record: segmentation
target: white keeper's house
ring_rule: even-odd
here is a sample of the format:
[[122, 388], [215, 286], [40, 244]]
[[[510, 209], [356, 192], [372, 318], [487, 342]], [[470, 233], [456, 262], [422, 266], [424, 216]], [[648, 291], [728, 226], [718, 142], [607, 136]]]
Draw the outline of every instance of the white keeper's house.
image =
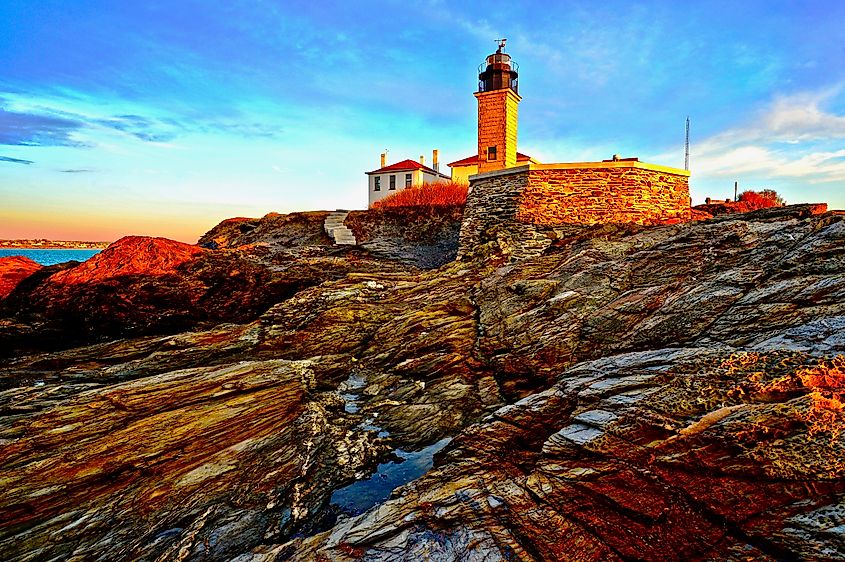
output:
[[408, 159], [386, 166], [386, 153], [381, 154], [381, 168], [365, 173], [368, 177], [368, 205], [371, 209], [375, 202], [404, 189], [420, 185], [424, 183], [435, 183], [446, 182], [450, 180], [450, 176], [439, 173], [438, 151], [434, 150], [432, 156], [432, 168], [425, 165], [423, 156], [417, 161]]

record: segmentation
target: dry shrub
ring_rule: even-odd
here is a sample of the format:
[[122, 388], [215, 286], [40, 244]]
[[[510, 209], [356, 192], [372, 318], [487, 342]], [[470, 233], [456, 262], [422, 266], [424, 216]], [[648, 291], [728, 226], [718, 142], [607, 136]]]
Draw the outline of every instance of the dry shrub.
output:
[[739, 195], [739, 203], [745, 203], [749, 210], [753, 210], [779, 206], [783, 206], [785, 202], [774, 190], [766, 189], [759, 192], [748, 190]]
[[399, 191], [374, 203], [373, 208], [412, 207], [465, 206], [468, 192], [468, 185], [450, 181], [442, 183], [426, 183]]

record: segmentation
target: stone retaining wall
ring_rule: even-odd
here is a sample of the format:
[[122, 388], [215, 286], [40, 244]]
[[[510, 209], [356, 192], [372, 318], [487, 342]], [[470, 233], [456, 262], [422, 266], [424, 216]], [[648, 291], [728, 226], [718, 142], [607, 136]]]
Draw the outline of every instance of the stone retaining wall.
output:
[[496, 233], [509, 231], [514, 229], [519, 206], [519, 198], [528, 181], [528, 165], [519, 167], [469, 176], [472, 178], [460, 230], [458, 259], [468, 256], [474, 248], [487, 241], [496, 239]]
[[540, 165], [529, 170], [527, 186], [522, 190], [517, 218], [521, 222], [552, 225], [559, 224], [631, 223], [644, 224], [660, 224], [686, 221], [690, 218], [689, 173], [633, 162], [596, 163], [593, 167], [555, 167]]
[[468, 256], [476, 246], [495, 239], [504, 251], [516, 259], [540, 254], [555, 236], [550, 232], [555, 226], [606, 223], [669, 224], [690, 220], [689, 172], [635, 161], [553, 164], [534, 164], [475, 175], [470, 178], [470, 191], [461, 229], [459, 259]]

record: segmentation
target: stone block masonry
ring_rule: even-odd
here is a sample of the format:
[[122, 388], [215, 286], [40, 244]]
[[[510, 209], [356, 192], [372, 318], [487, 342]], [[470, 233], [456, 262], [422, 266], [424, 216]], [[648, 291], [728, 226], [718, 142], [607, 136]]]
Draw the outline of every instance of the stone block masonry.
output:
[[630, 223], [645, 224], [660, 224], [686, 221], [690, 219], [689, 172], [633, 161], [622, 162], [535, 165], [529, 170], [527, 184], [521, 193], [517, 219], [521, 222], [552, 225], [559, 224]]
[[466, 257], [480, 244], [495, 240], [503, 251], [515, 260], [540, 254], [555, 239], [554, 227], [603, 223], [667, 224], [690, 220], [691, 214], [687, 171], [634, 161], [609, 162], [550, 164], [535, 164], [478, 174], [470, 177], [470, 189], [461, 229], [458, 259]]

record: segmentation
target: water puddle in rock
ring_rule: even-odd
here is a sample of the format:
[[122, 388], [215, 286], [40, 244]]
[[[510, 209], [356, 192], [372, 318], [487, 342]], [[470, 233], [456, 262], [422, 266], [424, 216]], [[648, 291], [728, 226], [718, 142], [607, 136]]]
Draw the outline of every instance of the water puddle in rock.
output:
[[[379, 464], [374, 474], [365, 479], [354, 482], [333, 492], [328, 504], [313, 519], [309, 524], [293, 536], [305, 537], [330, 528], [336, 524], [339, 518], [358, 515], [387, 500], [394, 489], [420, 477], [432, 468], [434, 455], [441, 450], [451, 441], [451, 436], [440, 440], [418, 451], [407, 451], [397, 447], [392, 452], [393, 460]], [[344, 412], [358, 419], [357, 428], [376, 433], [379, 438], [389, 437], [390, 433], [376, 423], [379, 413], [375, 411], [368, 411], [367, 403], [371, 398], [366, 394], [367, 380], [365, 376], [356, 373], [351, 375], [337, 387], [337, 391], [344, 401]]]
[[[386, 500], [394, 489], [424, 475], [433, 465], [433, 456], [447, 445], [452, 438], [445, 438], [419, 451], [411, 452], [396, 448], [392, 454], [400, 460], [380, 464], [374, 474], [367, 479], [357, 481], [334, 492], [330, 501], [335, 512], [350, 515], [357, 515]], [[366, 378], [359, 374], [351, 374], [337, 389], [344, 402], [344, 410], [350, 414], [359, 414], [364, 403], [361, 397], [362, 392], [367, 384]], [[390, 436], [388, 432], [376, 424], [378, 412], [374, 412], [363, 418], [358, 427], [364, 430], [376, 432], [378, 437], [383, 438]]]
[[344, 410], [348, 413], [358, 413], [360, 409], [360, 393], [355, 391], [360, 391], [366, 384], [366, 380], [363, 376], [355, 374], [351, 374], [344, 382], [339, 385], [338, 390], [345, 403]]
[[399, 449], [394, 450], [394, 454], [400, 458], [401, 462], [392, 461], [380, 464], [375, 474], [365, 480], [359, 480], [343, 488], [336, 490], [331, 497], [330, 503], [337, 507], [340, 512], [349, 515], [357, 515], [386, 500], [394, 489], [411, 481], [425, 474], [433, 465], [433, 456], [450, 442], [452, 438], [445, 438], [419, 451], [409, 452]]
[[[358, 374], [351, 374], [344, 382], [339, 385], [338, 390], [341, 397], [344, 401], [344, 412], [352, 414], [358, 414], [361, 408], [362, 402], [360, 391], [366, 386], [366, 378]], [[375, 423], [379, 412], [374, 412], [358, 424], [358, 427], [366, 431], [376, 431], [379, 438], [389, 437], [389, 433]]]

